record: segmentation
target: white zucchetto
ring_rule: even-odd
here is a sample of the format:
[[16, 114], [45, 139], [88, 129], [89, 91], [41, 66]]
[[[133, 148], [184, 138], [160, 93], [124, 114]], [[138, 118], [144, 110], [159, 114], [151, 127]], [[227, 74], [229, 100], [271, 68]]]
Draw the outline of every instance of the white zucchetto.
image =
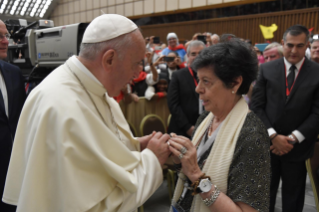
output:
[[100, 16], [95, 18], [89, 25], [86, 29], [83, 36], [82, 43], [96, 43], [105, 41], [113, 39], [120, 36], [131, 32], [137, 29], [138, 28], [136, 24], [129, 19], [123, 16], [116, 14], [104, 14]]

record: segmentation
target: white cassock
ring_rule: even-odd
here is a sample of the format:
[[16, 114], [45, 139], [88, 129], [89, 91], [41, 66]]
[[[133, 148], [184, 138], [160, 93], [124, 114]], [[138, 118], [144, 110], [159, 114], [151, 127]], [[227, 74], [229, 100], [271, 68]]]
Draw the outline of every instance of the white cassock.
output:
[[[120, 211], [124, 212], [135, 211], [137, 207], [143, 204], [160, 185], [162, 181], [162, 169], [154, 153], [147, 148], [140, 153], [140, 143], [133, 137], [119, 106], [114, 99], [109, 97], [105, 88], [95, 79], [90, 77], [73, 62], [78, 59], [73, 57], [64, 64], [55, 70], [38, 86], [33, 90], [27, 99], [21, 114], [16, 134], [3, 197], [3, 201], [10, 204], [18, 205], [17, 212], [101, 212]], [[91, 99], [74, 74], [80, 79], [92, 98]], [[113, 116], [116, 123], [111, 121]], [[97, 108], [92, 104], [93, 100]]]

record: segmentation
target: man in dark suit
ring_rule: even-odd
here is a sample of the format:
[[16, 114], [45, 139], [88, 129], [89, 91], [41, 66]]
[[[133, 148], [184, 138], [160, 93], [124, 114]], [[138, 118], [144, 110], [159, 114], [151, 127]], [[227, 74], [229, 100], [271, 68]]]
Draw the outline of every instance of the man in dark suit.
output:
[[270, 212], [274, 211], [275, 201], [280, 179], [282, 179], [282, 212], [302, 212], [304, 203], [305, 191], [306, 173], [305, 160], [312, 156], [315, 142], [319, 131], [319, 65], [305, 58], [305, 52], [308, 45], [309, 33], [306, 27], [300, 25], [296, 25], [287, 29], [284, 34], [282, 42], [284, 54], [284, 58], [278, 59], [261, 65], [259, 77], [253, 91], [251, 109], [257, 114], [267, 127], [271, 142], [271, 157], [272, 175], [270, 199]]
[[[24, 81], [19, 68], [1, 60], [0, 61], [0, 129], [0, 182], [1, 200], [3, 192], [12, 148], [13, 141], [18, 121], [26, 96], [24, 88]], [[0, 59], [4, 59], [7, 57], [8, 43], [9, 34], [4, 23], [0, 19]], [[0, 201], [0, 211], [11, 212], [16, 211], [16, 206], [9, 205]]]
[[172, 77], [168, 91], [167, 97], [168, 105], [171, 115], [172, 115], [168, 129], [168, 133], [173, 132], [179, 135], [183, 135], [189, 137], [192, 135], [196, 121], [199, 116], [199, 107], [203, 107], [200, 105], [199, 96], [195, 91], [197, 84], [197, 72], [191, 69], [191, 65], [193, 61], [197, 56], [204, 47], [205, 49], [205, 44], [201, 41], [192, 41], [188, 46], [187, 50], [188, 62], [187, 60], [188, 67], [173, 72]]

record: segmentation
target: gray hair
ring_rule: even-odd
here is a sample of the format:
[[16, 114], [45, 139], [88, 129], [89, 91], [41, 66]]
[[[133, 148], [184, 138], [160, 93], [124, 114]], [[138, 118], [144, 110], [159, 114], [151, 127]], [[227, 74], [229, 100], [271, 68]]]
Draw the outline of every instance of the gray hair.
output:
[[264, 50], [264, 52], [268, 50], [276, 47], [278, 52], [282, 57], [283, 55], [283, 49], [282, 45], [277, 42], [273, 42], [269, 44]]
[[134, 31], [127, 34], [122, 35], [116, 38], [110, 40], [97, 43], [81, 43], [80, 49], [79, 56], [88, 60], [93, 60], [97, 58], [101, 53], [111, 49], [114, 49], [118, 54], [121, 59], [123, 57], [124, 49], [126, 48], [133, 43], [132, 40], [132, 34], [137, 32], [140, 30], [134, 30]]
[[220, 41], [220, 39], [219, 35], [215, 34], [214, 34], [210, 36], [212, 37], [211, 38], [214, 36], [215, 36], [219, 39], [217, 40]]
[[202, 41], [196, 40], [192, 41], [191, 41], [187, 48], [187, 55], [191, 54], [190, 53], [191, 48], [196, 47], [202, 46], [205, 47], [205, 45]]

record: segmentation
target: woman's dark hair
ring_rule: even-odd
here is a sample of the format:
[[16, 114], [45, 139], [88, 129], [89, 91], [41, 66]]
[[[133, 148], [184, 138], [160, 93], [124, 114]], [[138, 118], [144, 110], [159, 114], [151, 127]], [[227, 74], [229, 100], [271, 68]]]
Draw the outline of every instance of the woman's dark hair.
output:
[[203, 49], [193, 62], [192, 67], [195, 71], [202, 68], [210, 68], [214, 73], [224, 84], [226, 88], [233, 88], [235, 81], [236, 77], [242, 76], [243, 81], [240, 87], [237, 92], [237, 95], [242, 95], [247, 93], [249, 89], [252, 82], [256, 79], [258, 70], [258, 62], [256, 54], [249, 46], [248, 44], [238, 39], [232, 39], [231, 41], [217, 44]]

